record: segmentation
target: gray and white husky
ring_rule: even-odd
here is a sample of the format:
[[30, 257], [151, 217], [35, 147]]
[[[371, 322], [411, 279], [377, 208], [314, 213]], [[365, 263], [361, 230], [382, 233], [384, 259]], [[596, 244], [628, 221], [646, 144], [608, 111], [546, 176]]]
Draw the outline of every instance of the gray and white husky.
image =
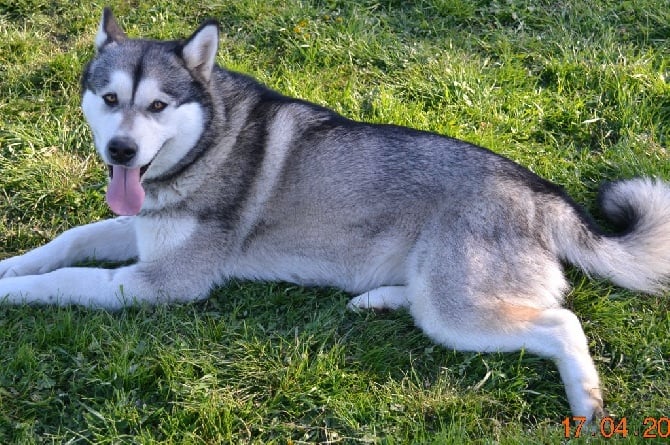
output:
[[[603, 414], [600, 384], [579, 319], [561, 305], [568, 286], [561, 266], [564, 261], [624, 287], [650, 293], [663, 293], [670, 282], [670, 185], [659, 180], [641, 178], [611, 183], [603, 187], [600, 197], [603, 213], [623, 230], [619, 234], [604, 234], [562, 190], [518, 165], [487, 150], [456, 139], [402, 127], [354, 122], [320, 106], [283, 96], [248, 77], [217, 67], [218, 27], [214, 21], [205, 22], [187, 40], [161, 41], [127, 38], [109, 10], [105, 8], [95, 43], [98, 51], [82, 76], [82, 107], [93, 134], [97, 151], [109, 168], [108, 204], [119, 217], [70, 229], [45, 246], [0, 262], [0, 296], [10, 303], [76, 304], [113, 309], [136, 303], [183, 302], [205, 299], [213, 288], [231, 278], [287, 281], [303, 285], [334, 286], [357, 295], [348, 303], [351, 308], [408, 309], [418, 326], [434, 341], [451, 348], [476, 352], [526, 350], [557, 362], [573, 414], [590, 418]], [[113, 261], [137, 260], [133, 265], [112, 269], [70, 266], [90, 258]]]

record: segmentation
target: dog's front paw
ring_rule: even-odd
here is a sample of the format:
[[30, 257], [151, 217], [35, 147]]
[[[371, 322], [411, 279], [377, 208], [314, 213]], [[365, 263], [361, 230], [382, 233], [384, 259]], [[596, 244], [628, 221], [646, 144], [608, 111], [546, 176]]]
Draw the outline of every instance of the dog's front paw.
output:
[[0, 261], [0, 279], [5, 278], [20, 276], [30, 274], [22, 263], [22, 256], [16, 256]]
[[36, 256], [35, 251], [33, 251], [26, 254], [13, 257], [0, 261], [0, 279], [13, 277], [17, 277], [31, 275], [39, 275], [53, 270], [58, 267], [54, 258], [45, 258], [38, 254]]
[[17, 278], [13, 276], [12, 277], [6, 276], [0, 276], [0, 303], [8, 302], [13, 303], [17, 301], [17, 295], [21, 295], [20, 294], [15, 287], [14, 282]]
[[5, 277], [0, 280], [0, 304], [6, 303], [10, 304], [53, 303], [57, 302], [58, 291], [53, 289], [48, 280], [41, 279], [45, 276], [30, 275], [28, 276], [21, 276]]

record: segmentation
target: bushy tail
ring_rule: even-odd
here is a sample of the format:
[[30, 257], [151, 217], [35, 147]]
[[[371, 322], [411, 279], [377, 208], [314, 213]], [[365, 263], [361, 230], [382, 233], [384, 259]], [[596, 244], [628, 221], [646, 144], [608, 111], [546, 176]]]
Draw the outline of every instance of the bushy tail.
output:
[[602, 188], [600, 194], [600, 205], [605, 216], [622, 231], [615, 235], [598, 234], [582, 221], [581, 231], [574, 228], [556, 227], [560, 238], [567, 242], [559, 243], [559, 249], [565, 259], [581, 268], [586, 272], [606, 278], [623, 287], [640, 291], [657, 294], [666, 290], [670, 284], [670, 184], [646, 177], [609, 183]]

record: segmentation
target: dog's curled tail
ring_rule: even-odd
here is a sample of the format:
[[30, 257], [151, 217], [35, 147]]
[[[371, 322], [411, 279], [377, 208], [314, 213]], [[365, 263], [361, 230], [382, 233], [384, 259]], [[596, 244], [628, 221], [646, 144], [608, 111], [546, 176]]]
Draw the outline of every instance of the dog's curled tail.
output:
[[557, 231], [570, 238], [572, 242], [564, 243], [562, 251], [564, 258], [587, 272], [606, 278], [623, 287], [648, 293], [657, 294], [667, 290], [670, 284], [670, 184], [659, 180], [647, 178], [637, 178], [605, 184], [600, 191], [599, 202], [604, 215], [621, 231], [613, 235], [603, 235], [583, 221], [578, 234], [564, 226]]

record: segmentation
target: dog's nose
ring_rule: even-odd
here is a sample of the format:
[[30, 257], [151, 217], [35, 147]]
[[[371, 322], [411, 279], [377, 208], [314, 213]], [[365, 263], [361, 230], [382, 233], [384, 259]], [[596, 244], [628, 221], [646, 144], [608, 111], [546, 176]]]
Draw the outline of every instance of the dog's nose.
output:
[[113, 163], [120, 165], [128, 165], [136, 155], [138, 150], [137, 144], [131, 139], [127, 137], [115, 137], [108, 142], [108, 153]]

